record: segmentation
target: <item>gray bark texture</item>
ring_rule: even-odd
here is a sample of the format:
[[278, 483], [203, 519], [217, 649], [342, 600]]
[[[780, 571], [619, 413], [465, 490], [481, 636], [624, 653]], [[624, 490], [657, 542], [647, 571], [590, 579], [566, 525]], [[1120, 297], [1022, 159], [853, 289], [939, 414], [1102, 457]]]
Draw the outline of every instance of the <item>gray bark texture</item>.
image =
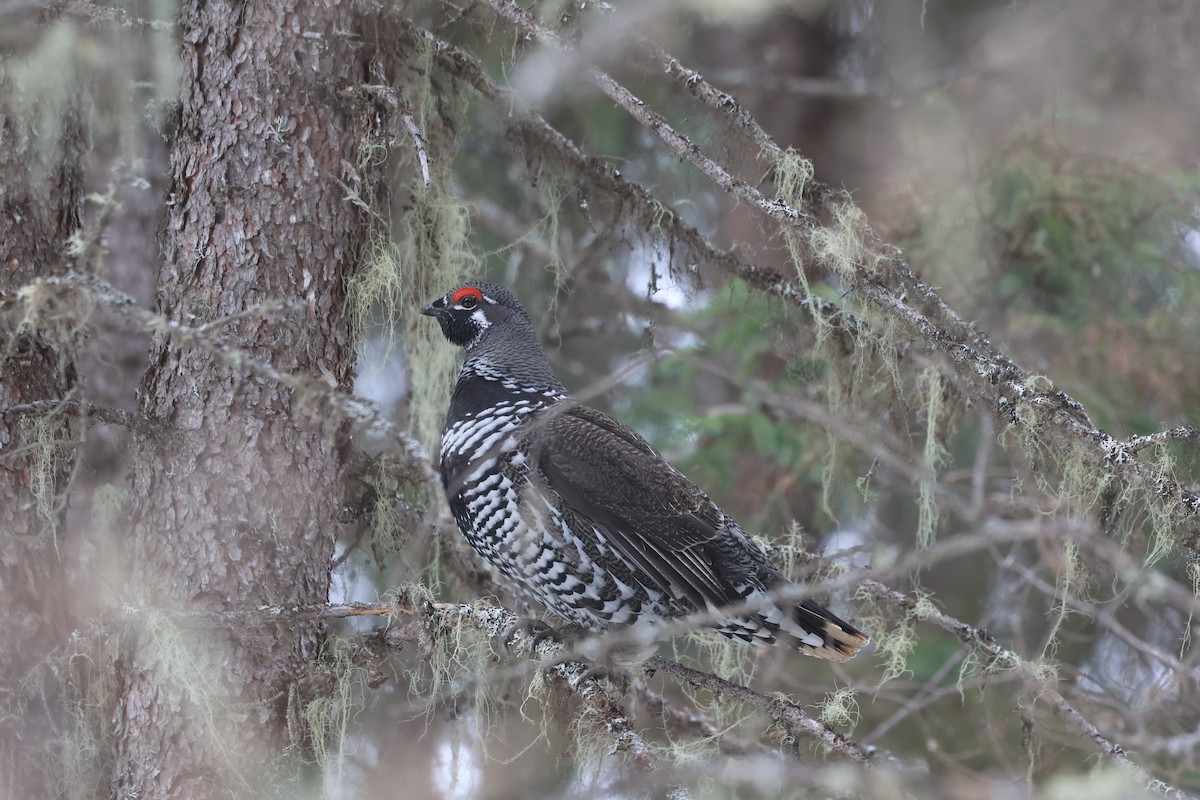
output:
[[[257, 377], [220, 356], [161, 337], [153, 345], [140, 393], [142, 411], [169, 433], [141, 439], [134, 455], [131, 503], [135, 529], [128, 546], [132, 572], [131, 598], [146, 608], [118, 667], [119, 697], [114, 719], [116, 748], [113, 796], [133, 798], [196, 798], [252, 794], [267, 781], [284, 781], [299, 768], [281, 755], [297, 734], [286, 722], [296, 710], [296, 684], [320, 653], [324, 628], [317, 622], [238, 630], [184, 631], [155, 609], [214, 611], [327, 601], [336, 527], [337, 483], [349, 432], [342, 421], [320, 417], [299, 391]], [[317, 386], [349, 389], [354, 355], [344, 312], [346, 281], [356, 266], [372, 223], [368, 214], [345, 199], [347, 185], [371, 200], [380, 186], [380, 176], [361, 174], [348, 163], [383, 112], [361, 91], [376, 53], [356, 32], [348, 5], [294, 1], [289, 3], [185, 3], [181, 9], [182, 96], [169, 182], [158, 305], [165, 317], [191, 327], [234, 315], [267, 301], [288, 300], [300, 308], [284, 314], [241, 316], [220, 328], [220, 340]]]
[[[74, 543], [65, 540], [65, 498], [74, 464], [73, 434], [66, 417], [47, 418], [35, 433], [28, 418], [0, 413], [0, 606], [5, 616], [0, 645], [0, 768], [18, 785], [6, 787], [30, 797], [53, 791], [55, 779], [41, 749], [61, 710], [54, 685], [31, 692], [26, 679], [68, 631], [67, 562]], [[37, 101], [17, 93], [0, 71], [0, 407], [69, 398], [77, 382], [70, 332], [60, 330], [52, 323], [23, 325], [24, 308], [14, 301], [17, 290], [37, 278], [65, 270], [67, 239], [78, 230], [83, 192], [82, 157], [87, 139], [73, 100], [60, 113], [40, 118], [8, 104]]]

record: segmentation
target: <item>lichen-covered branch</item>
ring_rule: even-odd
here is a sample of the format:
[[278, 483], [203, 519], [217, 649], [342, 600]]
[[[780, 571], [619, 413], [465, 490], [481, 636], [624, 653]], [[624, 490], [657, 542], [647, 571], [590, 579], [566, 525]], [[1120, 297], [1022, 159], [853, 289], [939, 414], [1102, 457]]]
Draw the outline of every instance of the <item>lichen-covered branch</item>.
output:
[[[584, 665], [562, 659], [571, 657], [571, 650], [550, 639], [538, 639], [519, 628], [521, 617], [503, 607], [479, 604], [433, 603], [409, 605], [402, 603], [360, 603], [270, 608], [225, 612], [176, 612], [171, 615], [176, 621], [208, 625], [235, 625], [240, 627], [278, 624], [283, 621], [312, 621], [364, 616], [406, 617], [436, 623], [466, 624], [491, 637], [504, 637], [509, 652], [516, 656], [544, 661], [559, 660], [550, 670], [600, 719], [612, 736], [619, 751], [626, 753], [633, 764], [643, 770], [658, 769], [658, 760], [632, 725], [621, 703], [609, 693]], [[794, 703], [764, 695], [715, 675], [690, 668], [668, 659], [653, 656], [644, 666], [649, 673], [660, 671], [759, 709], [778, 721], [790, 735], [815, 738], [855, 762], [869, 766], [870, 758], [857, 744], [811, 717]], [[701, 721], [697, 725], [697, 732], [710, 737], [715, 732]], [[412, 636], [405, 627], [397, 638], [406, 640]]]
[[920, 603], [916, 596], [898, 591], [874, 580], [867, 580], [862, 583], [865, 590], [877, 597], [908, 612], [917, 612], [920, 620], [952, 634], [969, 647], [985, 655], [988, 660], [986, 667], [1013, 671], [1021, 677], [1035, 694], [1038, 701], [1046, 703], [1059, 716], [1093, 743], [1100, 753], [1136, 778], [1146, 789], [1171, 800], [1189, 800], [1189, 795], [1161, 780], [1151, 776], [1130, 758], [1125, 748], [1112, 740], [1061, 695], [1044, 674], [1034, 669], [1029, 662], [996, 642], [986, 631], [952, 617], [926, 603]]
[[0, 414], [13, 417], [26, 416], [49, 416], [64, 414], [87, 420], [89, 422], [100, 422], [124, 427], [128, 429], [147, 427], [150, 423], [143, 417], [127, 410], [93, 405], [83, 401], [65, 399], [63, 400], [47, 400], [21, 404], [0, 408]]
[[[514, 656], [543, 663], [559, 659], [548, 671], [558, 685], [573, 695], [586, 711], [586, 716], [611, 740], [614, 752], [619, 753], [639, 772], [652, 773], [660, 768], [659, 759], [634, 727], [621, 701], [607, 690], [584, 664], [560, 661], [566, 650], [552, 639], [539, 639], [519, 627], [522, 618], [506, 608], [486, 604], [426, 603], [419, 605], [406, 605], [361, 603], [291, 607], [282, 606], [234, 612], [183, 612], [171, 615], [178, 620], [210, 624], [245, 626], [278, 624], [282, 621], [310, 621], [362, 616], [404, 617], [419, 621], [422, 625], [398, 627], [388, 638], [391, 643], [400, 644], [415, 641], [421, 628], [466, 625], [492, 638], [504, 638], [508, 652]], [[663, 786], [667, 796], [681, 800], [691, 795], [682, 786]]]
[[810, 716], [795, 704], [781, 699], [768, 697], [741, 685], [733, 683], [711, 673], [699, 671], [660, 657], [652, 657], [646, 664], [646, 669], [665, 672], [693, 685], [705, 688], [717, 694], [730, 697], [752, 707], [759, 708], [781, 724], [790, 735], [815, 738], [836, 752], [865, 767], [871, 767], [870, 756], [856, 743]]
[[220, 337], [221, 328], [237, 320], [295, 311], [295, 304], [281, 301], [268, 301], [250, 309], [198, 326], [190, 326], [174, 321], [143, 307], [133, 298], [95, 276], [77, 273], [36, 279], [23, 289], [18, 297], [33, 308], [39, 307], [48, 292], [65, 301], [74, 292], [81, 292], [88, 301], [105, 304], [119, 317], [134, 328], [167, 335], [180, 347], [194, 347], [217, 356], [230, 366], [303, 393], [306, 401], [304, 408], [315, 415], [334, 412], [341, 418], [382, 434], [399, 444], [413, 467], [420, 471], [420, 479], [431, 484], [435, 477], [426, 452], [420, 443], [392, 421], [385, 418], [371, 402], [337, 390], [322, 378], [286, 372], [267, 362], [255, 358]]
[[[867, 221], [842, 193], [822, 191], [770, 197], [702, 152], [699, 146], [674, 128], [668, 120], [602, 70], [590, 67], [586, 72], [591, 82], [666, 146], [736, 200], [758, 210], [795, 235], [808, 257], [837, 273], [846, 288], [864, 300], [868, 306], [900, 324], [932, 353], [939, 354], [964, 393], [989, 407], [1003, 422], [1031, 429], [1048, 448], [1078, 454], [1099, 476], [1109, 473], [1144, 492], [1162, 505], [1180, 509], [1187, 522], [1180, 543], [1200, 557], [1200, 492], [1159, 468], [1135, 457], [1128, 445], [1096, 427], [1077, 400], [1036, 380], [948, 307], [933, 288], [921, 281], [895, 249], [885, 246]], [[785, 155], [745, 110], [672, 59], [663, 63], [701, 99], [750, 136], [778, 170]], [[486, 6], [515, 26], [523, 35], [565, 57], [569, 47], [512, 0], [482, 0]], [[823, 215], [837, 220], [851, 252], [838, 252], [836, 264], [818, 238], [824, 230], [818, 221]], [[807, 298], [783, 295], [795, 303]], [[900, 289], [889, 287], [889, 281], [899, 282]]]
[[612, 196], [624, 208], [637, 214], [648, 229], [664, 227], [672, 241], [680, 243], [706, 262], [760, 290], [785, 299], [804, 310], [814, 309], [832, 325], [856, 332], [867, 333], [866, 328], [853, 314], [833, 303], [810, 294], [772, 269], [751, 264], [733, 253], [716, 246], [669, 206], [661, 202], [642, 186], [626, 179], [608, 164], [590, 155], [551, 125], [513, 90], [494, 81], [477, 61], [454, 46], [413, 25], [407, 25], [405, 30], [413, 36], [433, 38], [435, 62], [445, 71], [475, 88], [480, 94], [520, 121], [524, 129], [551, 151], [577, 174], [586, 178], [594, 186]]

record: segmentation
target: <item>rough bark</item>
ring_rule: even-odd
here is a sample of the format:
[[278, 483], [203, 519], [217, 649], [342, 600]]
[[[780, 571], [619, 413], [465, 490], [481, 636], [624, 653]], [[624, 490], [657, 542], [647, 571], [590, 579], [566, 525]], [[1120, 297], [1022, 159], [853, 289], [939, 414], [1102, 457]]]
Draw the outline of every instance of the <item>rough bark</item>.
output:
[[[179, 126], [174, 143], [158, 304], [167, 317], [195, 326], [273, 300], [301, 301], [304, 311], [270, 318], [248, 315], [220, 328], [224, 340], [283, 370], [326, 384], [349, 389], [354, 354], [343, 313], [345, 280], [356, 265], [370, 225], [368, 214], [345, 199], [346, 184], [370, 201], [377, 177], [356, 173], [347, 165], [381, 113], [361, 91], [373, 53], [353, 31], [348, 7], [330, 3], [190, 3], [181, 8], [182, 88]], [[307, 412], [303, 393], [251, 376], [215, 356], [158, 339], [141, 386], [142, 410], [170, 431], [164, 437], [141, 440], [135, 459], [131, 501], [136, 531], [130, 546], [137, 600], [155, 607], [208, 611], [326, 601], [337, 511], [336, 483], [348, 434], [343, 424]], [[209, 797], [251, 793], [265, 781], [286, 781], [293, 766], [283, 761], [290, 689], [321, 647], [323, 630], [319, 622], [259, 630], [244, 636], [217, 631], [199, 639], [150, 614], [118, 669], [121, 688], [115, 719], [117, 747], [113, 792], [117, 797]]]
[[61, 640], [68, 629], [64, 566], [70, 547], [63, 524], [66, 493], [74, 463], [72, 433], [65, 416], [42, 420], [36, 434], [30, 418], [1, 413], [11, 405], [68, 398], [75, 385], [74, 349], [50, 310], [36, 325], [22, 325], [25, 305], [16, 301], [16, 292], [35, 278], [63, 270], [67, 239], [78, 230], [83, 187], [81, 162], [86, 137], [74, 103], [43, 117], [40, 103], [19, 107], [33, 98], [22, 97], [5, 79], [0, 69], [0, 606], [4, 611], [4, 632], [0, 639], [0, 760], [5, 785], [20, 794], [39, 796], [55, 787], [42, 750], [53, 725], [40, 706], [56, 706], [56, 688], [50, 680], [43, 684], [44, 693], [30, 690], [38, 681], [23, 682]]

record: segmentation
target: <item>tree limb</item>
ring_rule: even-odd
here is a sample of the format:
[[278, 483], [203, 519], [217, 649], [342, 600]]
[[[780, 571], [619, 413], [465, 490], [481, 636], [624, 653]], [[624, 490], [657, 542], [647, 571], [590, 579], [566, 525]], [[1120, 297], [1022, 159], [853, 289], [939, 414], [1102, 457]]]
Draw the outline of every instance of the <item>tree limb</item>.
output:
[[[1029, 662], [996, 642], [986, 631], [956, 619], [926, 604], [921, 604], [918, 618], [953, 635], [966, 645], [986, 655], [990, 661], [987, 667], [998, 666], [1018, 674], [1035, 693], [1037, 699], [1046, 703], [1065, 721], [1089, 739], [1104, 756], [1132, 776], [1146, 789], [1171, 800], [1191, 800], [1189, 795], [1161, 780], [1153, 777], [1131, 759], [1123, 746], [1114, 742], [1063, 697], [1054, 686], [1032, 668]], [[871, 594], [909, 612], [918, 611], [918, 598], [891, 588], [874, 580], [865, 580], [862, 585]]]
[[[1200, 559], [1200, 492], [1133, 456], [1125, 444], [1095, 427], [1080, 403], [1062, 391], [1038, 387], [1038, 382], [947, 306], [933, 288], [921, 281], [894, 248], [886, 247], [861, 214], [846, 223], [860, 245], [852, 274], [837, 272], [870, 305], [901, 324], [931, 351], [944, 357], [958, 383], [1005, 422], [1037, 427], [1039, 437], [1052, 449], [1081, 444], [1089, 467], [1115, 472], [1127, 484], [1146, 490], [1156, 501], [1181, 507], [1191, 529], [1180, 542]], [[845, 219], [844, 209], [853, 208], [843, 193], [825, 191], [818, 183], [797, 206], [785, 198], [770, 198], [702, 153], [699, 147], [651, 107], [602, 70], [593, 67], [585, 70], [591, 82], [668, 148], [736, 200], [759, 210], [799, 237], [813, 259], [836, 271], [813, 240], [820, 214]], [[726, 95], [705, 84], [697, 74], [669, 61], [666, 65], [693, 93], [743, 130], [758, 144], [773, 167], [778, 167], [784, 153], [737, 103], [728, 103]], [[524, 35], [559, 54], [569, 54], [569, 48], [534, 17], [511, 0], [482, 0], [483, 4], [508, 21]], [[905, 288], [898, 294], [885, 284], [885, 275], [899, 279]], [[926, 310], [922, 312], [909, 302], [911, 297]]]

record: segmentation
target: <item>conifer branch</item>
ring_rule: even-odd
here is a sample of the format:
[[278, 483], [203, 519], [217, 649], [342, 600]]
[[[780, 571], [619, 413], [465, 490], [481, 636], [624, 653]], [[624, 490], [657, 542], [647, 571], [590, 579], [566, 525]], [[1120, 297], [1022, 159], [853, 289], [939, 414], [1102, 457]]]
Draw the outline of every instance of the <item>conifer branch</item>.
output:
[[[939, 354], [956, 383], [970, 397], [990, 408], [1002, 424], [1032, 428], [1048, 447], [1070, 453], [1077, 445], [1087, 466], [1101, 474], [1110, 470], [1128, 485], [1149, 494], [1158, 502], [1181, 509], [1188, 530], [1179, 543], [1200, 560], [1200, 491], [1133, 455], [1128, 445], [1096, 427], [1080, 403], [1061, 390], [1043, 386], [944, 303], [936, 291], [922, 281], [894, 248], [888, 247], [861, 214], [846, 213], [853, 208], [844, 193], [828, 191], [816, 184], [806, 195], [770, 197], [711, 158], [655, 110], [598, 67], [584, 70], [590, 81], [677, 156], [694, 167], [735, 200], [755, 208], [791, 233], [815, 263], [838, 273], [848, 291], [860, 296], [870, 307], [903, 326], [932, 353]], [[679, 63], [666, 63], [675, 77], [696, 87], [696, 95], [748, 135], [762, 148], [773, 170], [779, 170], [784, 153], [737, 103], [732, 104]], [[563, 58], [569, 56], [571, 48], [512, 0], [482, 0], [483, 4], [513, 25], [520, 33]], [[850, 271], [832, 263], [814, 239], [823, 217], [837, 219], [845, 235], [856, 244]], [[787, 297], [797, 304], [808, 297]]]

